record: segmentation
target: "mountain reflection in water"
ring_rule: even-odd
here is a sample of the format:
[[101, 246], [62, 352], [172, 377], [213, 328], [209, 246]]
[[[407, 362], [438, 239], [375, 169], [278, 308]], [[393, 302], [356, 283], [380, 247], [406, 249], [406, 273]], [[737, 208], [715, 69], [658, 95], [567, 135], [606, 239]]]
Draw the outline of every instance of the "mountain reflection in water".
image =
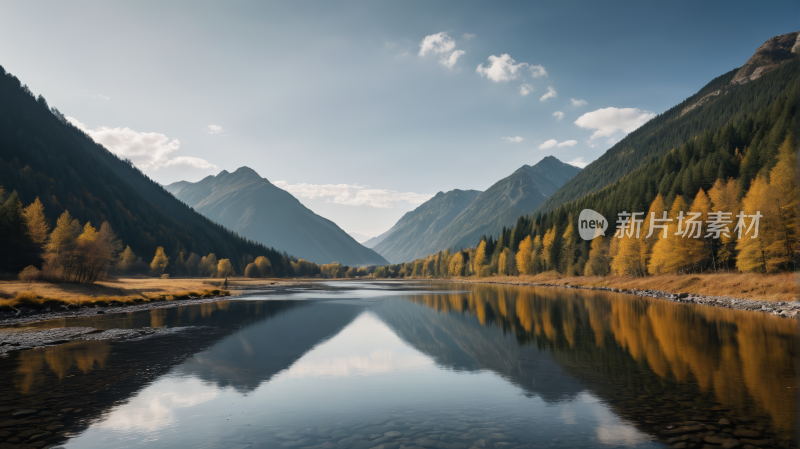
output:
[[[669, 438], [697, 448], [718, 436], [760, 442], [761, 447], [796, 447], [795, 322], [760, 314], [638, 298], [606, 292], [506, 286], [435, 284], [420, 293], [383, 286], [380, 294], [359, 295], [360, 284], [352, 294], [338, 290], [335, 300], [242, 300], [38, 324], [31, 327], [90, 326], [100, 329], [169, 326], [177, 331], [136, 342], [85, 341], [17, 353], [0, 360], [0, 372], [11, 381], [0, 387], [0, 405], [58, 410], [68, 405], [83, 404], [84, 414], [59, 418], [68, 433], [54, 434], [50, 441], [72, 447], [166, 447], [189, 445], [200, 447], [302, 447], [331, 448], [470, 447], [474, 444], [498, 447], [657, 447]], [[689, 429], [677, 434], [668, 427]]]

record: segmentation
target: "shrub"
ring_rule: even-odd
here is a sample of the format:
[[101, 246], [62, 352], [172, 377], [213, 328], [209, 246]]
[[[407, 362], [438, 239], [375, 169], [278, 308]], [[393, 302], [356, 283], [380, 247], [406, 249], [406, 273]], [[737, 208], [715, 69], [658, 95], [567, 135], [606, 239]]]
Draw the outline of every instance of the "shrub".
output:
[[18, 276], [19, 280], [26, 282], [30, 285], [33, 282], [40, 279], [42, 275], [41, 271], [35, 267], [31, 265], [29, 265], [20, 272]]

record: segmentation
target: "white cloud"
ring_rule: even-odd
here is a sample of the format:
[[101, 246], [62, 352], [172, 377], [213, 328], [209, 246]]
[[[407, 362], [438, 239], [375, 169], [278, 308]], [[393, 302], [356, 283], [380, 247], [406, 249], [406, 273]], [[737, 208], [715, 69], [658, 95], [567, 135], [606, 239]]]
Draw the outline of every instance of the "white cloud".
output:
[[492, 55], [488, 57], [489, 64], [485, 68], [482, 63], [477, 67], [476, 72], [481, 75], [495, 82], [506, 81], [516, 79], [524, 68], [528, 67], [528, 63], [518, 63], [507, 54], [502, 54], [500, 57]]
[[475, 38], [476, 36], [475, 34], [465, 33], [461, 37], [467, 40], [469, 40]]
[[275, 185], [295, 195], [310, 199], [323, 199], [327, 202], [355, 206], [369, 206], [377, 208], [391, 208], [398, 203], [420, 204], [430, 199], [434, 195], [409, 192], [400, 192], [384, 189], [372, 189], [369, 185], [328, 184], [322, 185], [302, 183], [298, 184], [289, 184], [285, 181], [275, 181]]
[[420, 44], [420, 49], [418, 56], [422, 57], [431, 54], [441, 54], [442, 56], [439, 62], [443, 65], [452, 69], [459, 57], [466, 53], [464, 50], [455, 50], [455, 41], [445, 32], [442, 32], [426, 36]]
[[547, 76], [547, 73], [545, 69], [542, 65], [530, 65], [529, 69], [533, 78], [538, 78], [542, 77]]
[[111, 99], [107, 96], [100, 95], [98, 94], [99, 95], [94, 95], [94, 97], [99, 98], [105, 100], [109, 100]]
[[420, 44], [420, 50], [417, 56], [424, 56], [428, 54], [438, 54], [449, 53], [455, 49], [455, 41], [445, 32], [442, 32], [426, 36]]
[[585, 100], [581, 99], [577, 99], [571, 98], [571, 102], [573, 106], [583, 106], [588, 104]]
[[458, 59], [461, 55], [465, 54], [465, 50], [457, 50], [452, 52], [449, 56], [443, 57], [439, 62], [449, 68], [452, 68], [456, 63]]
[[524, 83], [519, 87], [519, 91], [522, 96], [526, 96], [535, 91], [532, 85], [525, 83]]
[[180, 143], [177, 139], [170, 140], [166, 135], [153, 132], [138, 132], [128, 128], [110, 128], [102, 126], [94, 130], [88, 129], [86, 125], [71, 117], [67, 117], [68, 121], [78, 128], [85, 132], [96, 142], [102, 145], [112, 152], [125, 159], [129, 159], [138, 167], [142, 169], [156, 168], [163, 165], [168, 161], [169, 154], [179, 149]]
[[557, 93], [553, 87], [548, 87], [548, 92], [543, 95], [539, 100], [543, 102], [551, 98], [555, 98], [557, 97]]
[[554, 139], [550, 139], [540, 144], [539, 149], [548, 149], [556, 147], [558, 148], [571, 147], [577, 144], [577, 140], [568, 140], [560, 143]]
[[223, 130], [221, 126], [211, 124], [213, 125], [207, 125], [206, 129], [206, 133], [209, 134], [218, 134], [222, 132]]
[[172, 167], [188, 169], [217, 169], [215, 165], [197, 157], [181, 156], [169, 159], [170, 154], [180, 148], [180, 142], [176, 139], [170, 140], [166, 135], [153, 132], [138, 132], [128, 128], [111, 128], [102, 126], [94, 130], [90, 129], [84, 124], [72, 117], [66, 117], [69, 122], [89, 135], [92, 139], [123, 159], [130, 159], [134, 165], [143, 170], [151, 169], [156, 170], [162, 167]]
[[584, 114], [574, 122], [578, 126], [585, 129], [595, 130], [589, 140], [592, 141], [601, 137], [614, 137], [614, 134], [620, 132], [627, 134], [633, 131], [657, 115], [651, 111], [646, 111], [635, 108], [620, 108], [608, 107]]
[[509, 142], [515, 143], [519, 143], [524, 140], [524, 138], [519, 136], [514, 136], [516, 137], [502, 137], [500, 138]]
[[564, 117], [566, 115], [562, 112], [560, 111], [556, 111], [552, 113], [552, 116], [557, 117], [557, 121], [561, 121]]
[[566, 163], [580, 168], [585, 168], [588, 164], [589, 163], [585, 161], [583, 157], [578, 157], [568, 162]]
[[217, 169], [217, 166], [203, 159], [195, 157], [185, 156], [181, 156], [171, 159], [164, 164], [165, 167], [173, 167], [193, 169], [199, 169], [203, 170], [210, 169]]

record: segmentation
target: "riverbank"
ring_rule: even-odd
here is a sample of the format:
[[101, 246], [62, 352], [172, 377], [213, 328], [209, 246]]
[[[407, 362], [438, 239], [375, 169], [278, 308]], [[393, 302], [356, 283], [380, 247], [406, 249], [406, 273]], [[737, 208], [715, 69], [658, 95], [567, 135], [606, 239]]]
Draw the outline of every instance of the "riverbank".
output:
[[303, 285], [309, 281], [277, 279], [229, 279], [225, 289], [225, 279], [193, 278], [161, 279], [156, 278], [121, 278], [90, 284], [80, 284], [37, 282], [30, 285], [16, 281], [0, 282], [0, 327], [54, 319], [157, 309], [219, 301], [234, 296], [278, 291]]
[[573, 277], [563, 276], [553, 272], [547, 272], [534, 276], [527, 275], [515, 276], [495, 276], [483, 278], [453, 278], [453, 282], [539, 286], [610, 291], [686, 303], [693, 303], [728, 308], [769, 313], [791, 318], [800, 319], [800, 295], [796, 275], [792, 273], [769, 275], [734, 273], [653, 276], [641, 278], [628, 276], [586, 277]]

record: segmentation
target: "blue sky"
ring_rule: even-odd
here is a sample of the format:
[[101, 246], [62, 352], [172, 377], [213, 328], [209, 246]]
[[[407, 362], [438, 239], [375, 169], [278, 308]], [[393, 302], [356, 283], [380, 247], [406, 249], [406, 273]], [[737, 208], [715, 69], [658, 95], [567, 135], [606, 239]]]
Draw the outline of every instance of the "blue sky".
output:
[[317, 213], [333, 220], [346, 230], [378, 235], [432, 194], [457, 188], [483, 190], [524, 164], [533, 164], [551, 153], [563, 161], [591, 162], [640, 123], [682, 101], [715, 77], [742, 64], [771, 36], [800, 30], [800, 2], [771, 2], [769, 7], [733, 2], [616, 2], [198, 2], [0, 2], [0, 64], [114, 151], [132, 159], [159, 183], [191, 180], [246, 165], [287, 189]]

